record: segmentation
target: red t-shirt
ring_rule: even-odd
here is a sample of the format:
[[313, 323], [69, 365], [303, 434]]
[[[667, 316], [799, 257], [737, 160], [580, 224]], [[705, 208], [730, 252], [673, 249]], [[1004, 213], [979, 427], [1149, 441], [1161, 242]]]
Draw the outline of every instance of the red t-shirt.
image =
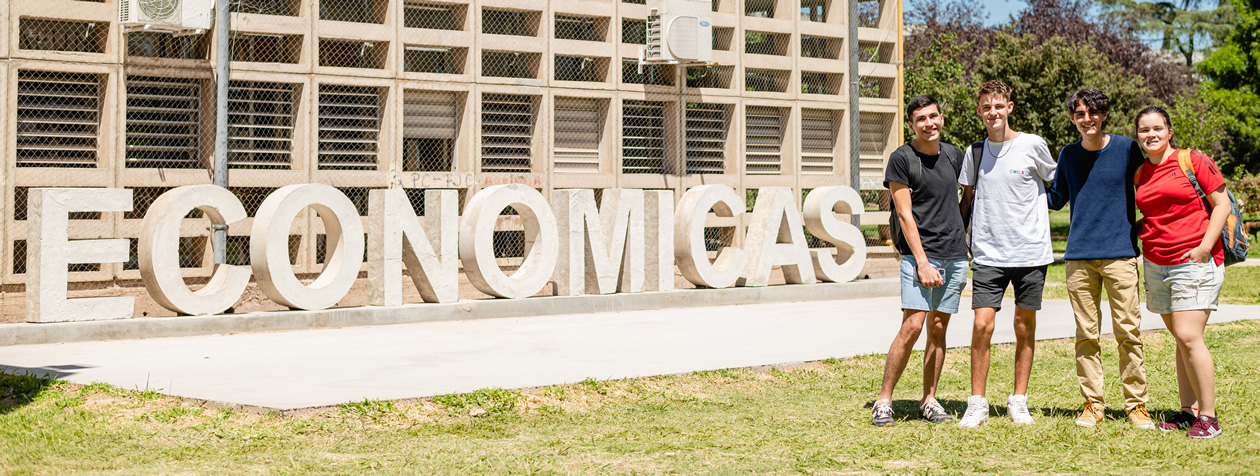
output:
[[[1159, 265], [1171, 265], [1183, 263], [1180, 257], [1200, 244], [1210, 220], [1210, 211], [1179, 167], [1176, 151], [1156, 166], [1148, 161], [1143, 163], [1136, 184], [1136, 204], [1144, 217], [1140, 231], [1143, 258]], [[1204, 193], [1209, 194], [1225, 185], [1225, 181], [1212, 159], [1197, 151], [1191, 151], [1191, 160], [1194, 172]], [[1217, 239], [1212, 250], [1212, 255], [1217, 265], [1223, 264], [1224, 257], [1222, 244]]]

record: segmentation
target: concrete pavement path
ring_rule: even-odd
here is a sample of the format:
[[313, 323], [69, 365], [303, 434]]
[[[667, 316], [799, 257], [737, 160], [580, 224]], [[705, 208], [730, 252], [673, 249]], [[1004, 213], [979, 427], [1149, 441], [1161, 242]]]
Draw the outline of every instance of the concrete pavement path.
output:
[[[289, 410], [373, 399], [404, 399], [475, 390], [488, 387], [517, 388], [576, 382], [589, 377], [604, 379], [683, 373], [692, 371], [797, 362], [885, 352], [900, 321], [898, 297], [841, 300], [473, 320], [262, 333], [9, 346], [0, 348], [0, 367], [55, 376], [76, 383], [104, 382], [128, 389], [153, 389], [168, 394], [250, 407]], [[1048, 300], [1039, 316], [1038, 338], [1047, 339], [1074, 336], [1074, 323], [1066, 300]], [[1212, 323], [1260, 318], [1260, 306], [1224, 306], [1212, 316]], [[970, 310], [954, 317], [947, 340], [951, 347], [966, 346], [970, 338]], [[999, 315], [994, 342], [1012, 342], [1013, 303], [1008, 301]], [[1163, 328], [1162, 319], [1146, 313], [1143, 329]]]

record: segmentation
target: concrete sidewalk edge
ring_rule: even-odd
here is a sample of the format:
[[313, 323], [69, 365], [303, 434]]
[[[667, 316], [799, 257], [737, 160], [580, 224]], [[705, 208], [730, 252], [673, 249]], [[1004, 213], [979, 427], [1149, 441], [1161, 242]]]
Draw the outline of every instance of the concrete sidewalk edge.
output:
[[116, 340], [313, 329], [478, 319], [647, 310], [665, 308], [679, 308], [767, 303], [779, 303], [893, 296], [899, 295], [900, 287], [897, 277], [836, 283], [717, 289], [683, 289], [664, 292], [632, 293], [567, 297], [536, 297], [524, 299], [494, 299], [461, 301], [453, 303], [420, 303], [389, 307], [370, 306], [309, 311], [298, 310], [205, 316], [153, 317], [105, 321], [0, 324], [0, 346], [5, 346], [103, 340]]

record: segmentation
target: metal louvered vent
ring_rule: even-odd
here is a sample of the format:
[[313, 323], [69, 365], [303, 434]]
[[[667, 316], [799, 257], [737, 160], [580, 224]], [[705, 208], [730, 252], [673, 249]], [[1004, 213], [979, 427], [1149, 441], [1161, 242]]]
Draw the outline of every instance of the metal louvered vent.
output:
[[659, 174], [665, 173], [666, 144], [665, 121], [665, 104], [662, 102], [627, 100], [623, 102], [622, 113], [623, 122], [622, 127], [622, 173], [636, 173]]
[[31, 71], [19, 71], [18, 78], [16, 133], [16, 166], [94, 167], [97, 160], [101, 106], [102, 76], [93, 74], [59, 73]]
[[720, 104], [688, 103], [686, 110], [686, 174], [721, 174], [725, 172], [725, 152], [729, 106]]
[[230, 81], [228, 94], [229, 106], [228, 122], [229, 126], [228, 163], [229, 168], [286, 169], [291, 167], [291, 154], [296, 112], [296, 101], [298, 85], [285, 83]]
[[126, 86], [126, 167], [168, 168], [197, 168], [202, 166], [199, 155], [201, 104], [201, 85], [199, 79], [128, 76]]
[[334, 85], [320, 85], [319, 96], [319, 140], [318, 151], [319, 169], [375, 169], [377, 164], [382, 102], [380, 88]]
[[534, 131], [535, 109], [535, 100], [533, 96], [519, 95], [485, 94], [482, 99], [482, 110], [481, 171], [486, 172], [529, 173], [532, 169], [532, 140]]
[[747, 174], [779, 174], [782, 170], [782, 147], [784, 127], [784, 112], [783, 108], [750, 106], [746, 108], [745, 141], [745, 169]]
[[830, 175], [834, 173], [835, 138], [836, 137], [835, 114], [830, 110], [802, 109], [801, 168], [801, 174], [818, 175]]
[[600, 165], [600, 138], [603, 127], [604, 113], [601, 101], [597, 99], [575, 98], [556, 98], [553, 123], [555, 143], [554, 148], [554, 171], [559, 172], [575, 172], [598, 173]]
[[403, 171], [453, 171], [454, 147], [457, 129], [457, 97], [455, 92], [409, 90], [404, 92], [404, 133]]
[[884, 165], [884, 158], [888, 155], [889, 133], [888, 124], [893, 123], [895, 115], [891, 113], [883, 113], [861, 112], [859, 125], [861, 173], [863, 177], [882, 177]]

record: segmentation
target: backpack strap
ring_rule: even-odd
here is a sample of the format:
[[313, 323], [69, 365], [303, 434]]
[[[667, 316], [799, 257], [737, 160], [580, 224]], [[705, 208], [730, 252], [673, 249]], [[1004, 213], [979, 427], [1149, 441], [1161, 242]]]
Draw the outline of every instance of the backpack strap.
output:
[[973, 161], [972, 167], [973, 177], [973, 198], [975, 189], [978, 188], [979, 179], [978, 175], [980, 170], [983, 157], [984, 145], [984, 140], [973, 142], [971, 149]]
[[911, 154], [909, 159], [910, 163], [907, 172], [909, 176], [908, 179], [910, 183], [907, 184], [913, 191], [919, 182], [921, 182], [922, 172], [922, 163], [918, 156], [917, 152]]
[[1177, 158], [1179, 167], [1190, 182], [1199, 197], [1203, 202], [1205, 206], [1205, 210], [1210, 216], [1212, 208], [1211, 202], [1203, 190], [1195, 173], [1190, 149], [1181, 149], [1177, 151]]

